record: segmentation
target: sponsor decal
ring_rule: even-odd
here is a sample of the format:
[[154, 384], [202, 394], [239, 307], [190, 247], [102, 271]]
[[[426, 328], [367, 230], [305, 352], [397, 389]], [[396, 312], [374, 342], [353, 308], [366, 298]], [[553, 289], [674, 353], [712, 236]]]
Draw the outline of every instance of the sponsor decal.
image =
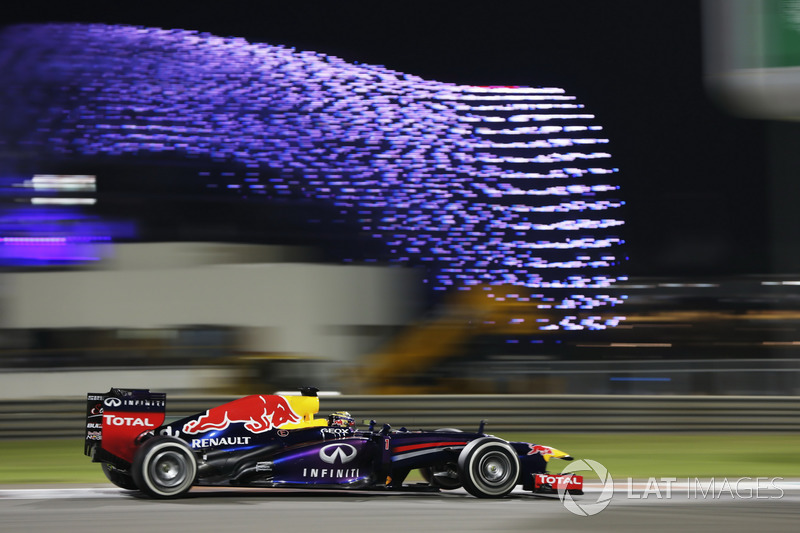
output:
[[333, 437], [334, 438], [342, 438], [350, 435], [350, 431], [346, 429], [342, 428], [320, 428], [320, 433], [323, 438]]
[[155, 410], [155, 408], [161, 408], [165, 407], [165, 400], [148, 398], [138, 399], [125, 398], [109, 397], [105, 398], [99, 397], [99, 398], [107, 408], [126, 411], [146, 411]]
[[98, 441], [102, 440], [101, 433], [100, 431], [89, 431], [88, 433], [87, 431], [86, 439], [89, 440], [94, 440]]
[[103, 414], [103, 408], [101, 404], [97, 404], [91, 410], [89, 415], [93, 417], [100, 416]]
[[286, 399], [280, 396], [270, 395], [266, 396], [254, 395], [242, 398], [207, 411], [197, 419], [186, 423], [183, 428], [184, 433], [191, 434], [196, 434], [214, 430], [220, 430], [228, 428], [231, 423], [243, 423], [245, 428], [252, 433], [262, 433], [287, 423], [296, 423], [301, 421], [301, 417], [294, 412]]
[[132, 407], [165, 407], [165, 400], [143, 399], [121, 399], [121, 406]]
[[87, 429], [102, 429], [102, 424], [96, 423], [87, 423], [87, 426], [86, 424]]
[[338, 444], [330, 444], [320, 449], [319, 456], [321, 460], [329, 464], [335, 464], [337, 461], [341, 464], [345, 464], [353, 460], [357, 454], [356, 448], [349, 444], [342, 443]]
[[105, 398], [101, 395], [87, 395], [87, 401], [103, 401], [104, 399]]
[[535, 488], [539, 488], [543, 486], [547, 485], [556, 490], [580, 490], [583, 486], [583, 476], [575, 475], [571, 474], [563, 475], [539, 474], [535, 474], [534, 481]]
[[281, 437], [286, 437], [289, 435], [289, 431], [287, 430], [278, 430], [277, 434]]
[[113, 426], [121, 426], [134, 427], [138, 426], [145, 427], [151, 427], [155, 426], [150, 421], [148, 417], [127, 417], [117, 416], [113, 414], [104, 414], [103, 417], [104, 423]]
[[321, 469], [317, 468], [303, 468], [303, 477], [308, 478], [358, 478], [360, 469], [356, 468], [343, 469], [325, 468]]
[[163, 424], [165, 417], [164, 412], [132, 411], [121, 411], [117, 408], [106, 407], [102, 417], [103, 424], [102, 431], [104, 449], [125, 461], [132, 462], [137, 446], [136, 437], [144, 432], [153, 430]]
[[172, 426], [168, 426], [166, 427], [161, 429], [159, 432], [160, 435], [176, 437], [180, 437], [180, 431], [178, 430], [173, 430]]
[[221, 437], [219, 438], [192, 439], [191, 444], [191, 448], [204, 448], [222, 446], [249, 445], [251, 437]]

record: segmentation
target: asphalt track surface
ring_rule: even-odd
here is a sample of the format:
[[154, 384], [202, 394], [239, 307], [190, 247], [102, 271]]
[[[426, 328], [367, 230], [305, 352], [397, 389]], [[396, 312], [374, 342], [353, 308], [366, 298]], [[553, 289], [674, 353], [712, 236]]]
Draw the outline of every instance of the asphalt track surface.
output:
[[[459, 490], [445, 493], [405, 493], [328, 491], [195, 489], [184, 499], [169, 501], [150, 500], [139, 495], [109, 487], [83, 488], [0, 489], [0, 529], [5, 532], [56, 531], [63, 533], [109, 530], [120, 532], [208, 532], [293, 531], [312, 532], [333, 531], [426, 532], [433, 531], [528, 532], [535, 531], [580, 532], [593, 531], [637, 532], [688, 531], [717, 532], [797, 532], [800, 525], [800, 489], [763, 494], [759, 499], [725, 495], [700, 497], [676, 489], [669, 498], [630, 498], [626, 492], [617, 490], [607, 508], [593, 516], [578, 516], [568, 511], [557, 498], [538, 497], [519, 492], [504, 500], [478, 500]], [[597, 493], [588, 492], [577, 501], [596, 502]]]

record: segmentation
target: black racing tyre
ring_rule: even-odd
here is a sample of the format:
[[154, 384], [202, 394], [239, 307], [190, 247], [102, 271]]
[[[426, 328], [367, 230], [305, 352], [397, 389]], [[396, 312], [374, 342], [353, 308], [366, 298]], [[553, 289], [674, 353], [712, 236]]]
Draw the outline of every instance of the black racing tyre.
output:
[[509, 444], [496, 438], [484, 437], [471, 442], [463, 449], [459, 456], [458, 461], [459, 474], [465, 489], [471, 494], [479, 498], [500, 498], [509, 494], [517, 484], [520, 473], [520, 463], [516, 452]]
[[145, 442], [136, 452], [131, 469], [134, 482], [142, 492], [152, 497], [163, 499], [180, 497], [190, 490], [195, 481], [197, 474], [197, 463], [193, 452], [184, 441], [173, 437], [157, 436]]
[[139, 490], [129, 472], [118, 469], [109, 463], [102, 463], [101, 466], [104, 474], [111, 483], [120, 488], [127, 490]]

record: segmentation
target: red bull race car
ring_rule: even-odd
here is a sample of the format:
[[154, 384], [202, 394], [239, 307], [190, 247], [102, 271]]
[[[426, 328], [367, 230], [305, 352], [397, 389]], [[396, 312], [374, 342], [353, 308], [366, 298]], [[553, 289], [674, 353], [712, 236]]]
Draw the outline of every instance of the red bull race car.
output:
[[[147, 390], [112, 388], [109, 392], [87, 394], [85, 454], [100, 463], [108, 479], [120, 488], [139, 491], [154, 498], [178, 498], [195, 486], [274, 487], [374, 490], [454, 490], [462, 487], [478, 498], [500, 498], [508, 495], [517, 485], [535, 493], [553, 494], [562, 491], [582, 495], [582, 476], [547, 474], [546, 468], [551, 458], [572, 460], [567, 454], [552, 447], [522, 442], [510, 442], [484, 433], [483, 421], [475, 433], [454, 429], [422, 430], [393, 429], [387, 424], [377, 429], [374, 420], [367, 429], [359, 430], [348, 412], [336, 412], [325, 418], [313, 418], [319, 412], [319, 399], [314, 388], [303, 388], [300, 395], [250, 395], [166, 424], [166, 394]], [[403, 484], [411, 470], [420, 470], [427, 483]]]

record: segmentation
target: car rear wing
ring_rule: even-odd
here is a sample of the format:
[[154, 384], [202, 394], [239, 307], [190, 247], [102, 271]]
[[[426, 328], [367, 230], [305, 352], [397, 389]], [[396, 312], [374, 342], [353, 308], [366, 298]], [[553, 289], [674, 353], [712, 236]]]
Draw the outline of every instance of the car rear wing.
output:
[[151, 392], [147, 389], [131, 389], [112, 388], [107, 393], [87, 393], [85, 445], [84, 453], [95, 461], [118, 462], [117, 458], [130, 463], [136, 448], [136, 438], [142, 433], [159, 427], [164, 423], [166, 404], [166, 393]]

